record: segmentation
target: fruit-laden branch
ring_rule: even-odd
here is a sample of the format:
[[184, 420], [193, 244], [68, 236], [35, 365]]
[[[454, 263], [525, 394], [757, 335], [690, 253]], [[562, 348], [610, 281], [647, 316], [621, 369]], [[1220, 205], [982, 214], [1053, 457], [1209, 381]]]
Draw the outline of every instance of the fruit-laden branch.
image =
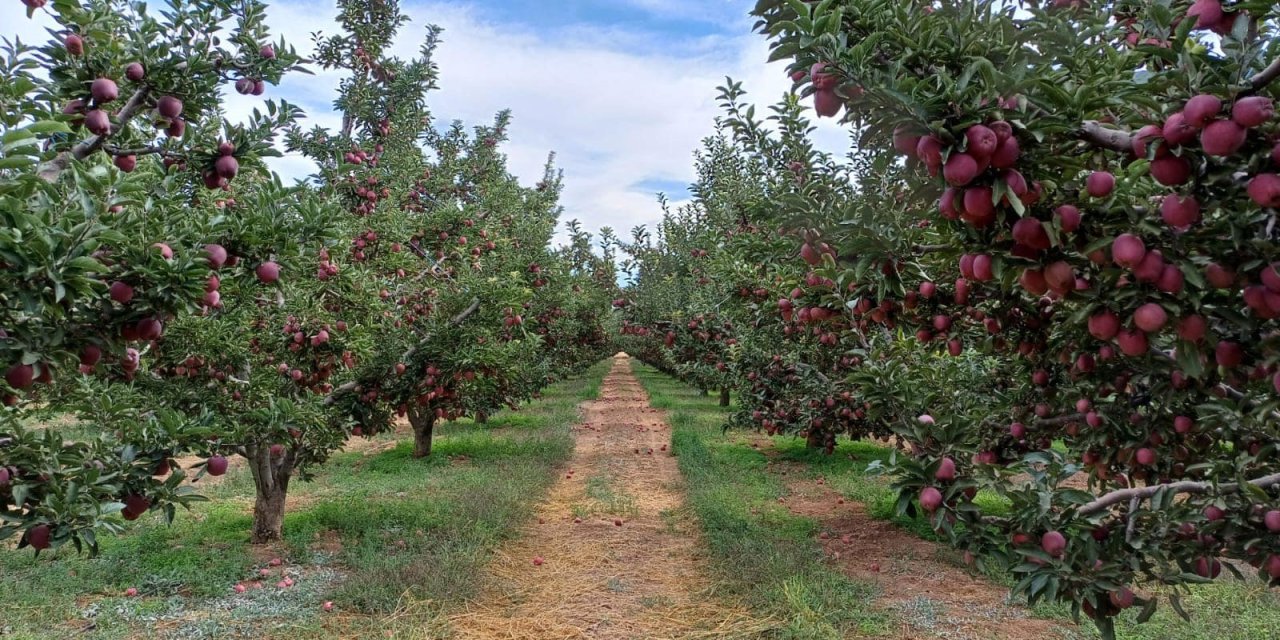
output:
[[123, 149], [114, 145], [104, 145], [104, 149], [112, 155], [133, 155], [138, 156], [159, 154], [168, 157], [185, 157], [185, 154], [166, 149], [162, 147], [140, 147], [127, 149]]
[[[355, 390], [361, 384], [357, 381], [349, 381], [333, 389], [331, 393], [323, 399], [323, 404], [326, 406], [331, 405], [336, 402], [339, 397]], [[458, 326], [477, 311], [480, 307], [482, 301], [477, 297], [472, 300], [468, 307], [453, 317], [450, 321], [450, 326]], [[403, 361], [407, 361], [417, 350], [419, 346], [415, 346], [406, 351], [402, 358]]]
[[1034, 426], [1057, 426], [1083, 419], [1086, 415], [1083, 413], [1075, 413], [1056, 417], [1037, 420], [1034, 424]]
[[1086, 121], [1080, 126], [1079, 137], [1095, 146], [1118, 152], [1130, 152], [1132, 147], [1131, 134], [1127, 131], [1106, 127], [1096, 121]]
[[[1207, 482], [1181, 481], [1172, 483], [1157, 484], [1144, 487], [1118, 490], [1104, 495], [1082, 506], [1077, 512], [1081, 515], [1090, 515], [1130, 500], [1148, 498], [1162, 491], [1177, 493], [1205, 493], [1215, 489], [1215, 484]], [[1280, 472], [1252, 480], [1248, 484], [1264, 489], [1280, 484]], [[1238, 492], [1240, 485], [1226, 485], [1219, 488], [1219, 493], [1226, 494]]]
[[135, 115], [142, 109], [150, 94], [150, 88], [145, 85], [136, 91], [117, 115], [118, 127], [102, 135], [93, 135], [78, 143], [70, 150], [59, 153], [55, 158], [39, 170], [38, 175], [47, 182], [55, 182], [58, 178], [70, 165], [73, 160], [78, 161], [84, 159], [101, 148], [111, 134], [125, 128]]

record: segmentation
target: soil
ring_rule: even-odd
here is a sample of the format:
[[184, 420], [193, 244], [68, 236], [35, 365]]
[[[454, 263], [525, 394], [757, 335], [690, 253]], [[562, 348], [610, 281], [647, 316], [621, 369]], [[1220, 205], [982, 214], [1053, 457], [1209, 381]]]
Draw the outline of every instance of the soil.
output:
[[582, 422], [574, 428], [575, 453], [519, 538], [503, 546], [489, 567], [485, 591], [450, 621], [458, 638], [522, 640], [593, 638], [616, 640], [743, 637], [768, 624], [754, 619], [748, 611], [723, 604], [707, 592], [713, 587], [699, 552], [696, 527], [683, 512], [682, 478], [669, 450], [670, 428], [664, 413], [649, 408], [647, 396], [632, 372], [626, 354], [618, 354], [602, 385], [599, 400], [584, 403]]
[[788, 483], [790, 494], [784, 503], [793, 513], [818, 520], [821, 532], [818, 542], [831, 562], [852, 578], [878, 586], [877, 606], [893, 611], [902, 623], [896, 634], [889, 637], [907, 640], [1046, 640], [1073, 637], [1068, 623], [1031, 618], [1028, 610], [1008, 601], [1009, 589], [972, 574], [960, 565], [954, 551], [937, 543], [921, 539], [884, 520], [872, 518], [862, 504], [842, 500], [839, 494], [818, 481], [808, 480]]

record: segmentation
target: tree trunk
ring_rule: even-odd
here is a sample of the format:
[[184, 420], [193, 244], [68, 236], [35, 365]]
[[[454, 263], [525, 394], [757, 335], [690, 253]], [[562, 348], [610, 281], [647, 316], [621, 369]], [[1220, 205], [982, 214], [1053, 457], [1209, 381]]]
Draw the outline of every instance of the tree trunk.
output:
[[722, 388], [720, 391], [719, 406], [724, 407], [730, 406], [730, 392], [728, 388]]
[[487, 424], [489, 419], [487, 412], [476, 412], [474, 419], [475, 424]]
[[701, 396], [708, 396], [709, 394], [708, 390], [706, 389], [700, 389], [699, 394]]
[[819, 430], [811, 428], [807, 433], [806, 444], [808, 448], [820, 448], [825, 447], [826, 441], [823, 433]]
[[414, 432], [414, 458], [422, 458], [429, 457], [431, 453], [433, 429], [436, 418], [433, 412], [414, 407], [411, 407], [408, 413], [410, 423]]
[[256, 494], [251, 535], [251, 543], [259, 544], [281, 540], [288, 487], [292, 474], [296, 453], [293, 449], [287, 449], [279, 456], [271, 457], [270, 446], [264, 444], [250, 447], [246, 453], [255, 484]]

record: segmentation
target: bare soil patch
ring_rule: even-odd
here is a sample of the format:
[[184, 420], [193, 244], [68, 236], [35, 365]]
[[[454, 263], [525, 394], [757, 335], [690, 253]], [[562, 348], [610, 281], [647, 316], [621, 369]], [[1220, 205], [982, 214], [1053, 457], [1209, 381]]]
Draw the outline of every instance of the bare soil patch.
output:
[[574, 428], [575, 454], [522, 536], [503, 547], [489, 567], [488, 586], [479, 598], [450, 619], [458, 638], [530, 640], [593, 638], [620, 640], [748, 637], [766, 625], [744, 609], [726, 605], [709, 593], [712, 585], [699, 554], [696, 527], [680, 514], [683, 501], [681, 476], [669, 450], [670, 428], [663, 413], [648, 407], [648, 398], [631, 371], [629, 359], [619, 355], [603, 384], [599, 400], [583, 404], [583, 421]]

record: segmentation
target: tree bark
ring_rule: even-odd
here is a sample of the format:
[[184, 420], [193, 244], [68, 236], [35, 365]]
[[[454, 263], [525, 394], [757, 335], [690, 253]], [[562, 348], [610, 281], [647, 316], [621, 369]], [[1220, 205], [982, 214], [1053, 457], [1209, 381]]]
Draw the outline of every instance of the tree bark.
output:
[[291, 479], [296, 453], [291, 449], [286, 449], [283, 454], [273, 459], [269, 445], [261, 444], [249, 447], [246, 451], [255, 485], [256, 492], [251, 539], [252, 544], [261, 544], [281, 539], [286, 505], [288, 486]]
[[806, 446], [810, 448], [823, 448], [826, 444], [824, 435], [819, 431], [815, 429], [810, 429], [807, 434], [806, 441]]
[[418, 458], [430, 457], [431, 452], [433, 431], [436, 418], [433, 412], [415, 407], [411, 407], [408, 413], [409, 420], [414, 433], [414, 450], [413, 457]]
[[730, 406], [730, 392], [728, 388], [722, 388], [720, 391], [719, 402], [719, 406], [726, 407]]
[[474, 417], [474, 422], [477, 424], [487, 424], [489, 419], [487, 412], [477, 412]]

